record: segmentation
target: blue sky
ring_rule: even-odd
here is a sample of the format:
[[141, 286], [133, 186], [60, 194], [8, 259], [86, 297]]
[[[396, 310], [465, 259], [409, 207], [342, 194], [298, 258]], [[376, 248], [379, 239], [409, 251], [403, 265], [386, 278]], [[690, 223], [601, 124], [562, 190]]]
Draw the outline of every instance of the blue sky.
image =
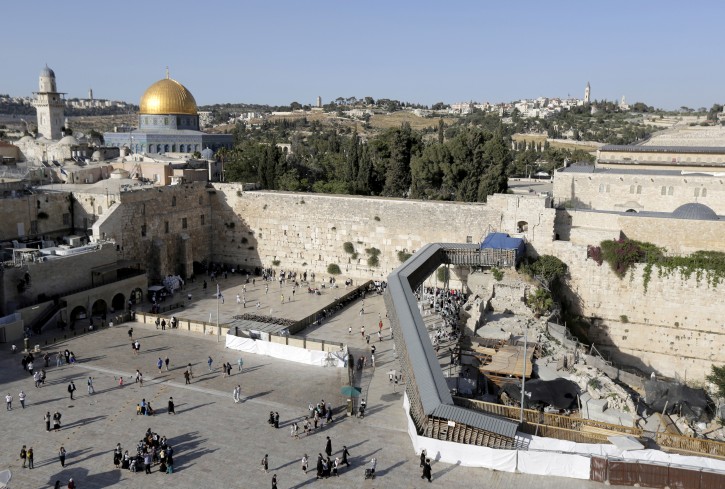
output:
[[189, 88], [199, 104], [234, 102], [285, 104], [295, 101], [312, 104], [319, 94], [325, 102], [340, 96], [387, 98], [427, 104], [473, 100], [496, 102], [543, 96], [582, 96], [586, 82], [591, 81], [593, 99], [618, 99], [624, 94], [629, 102], [641, 101], [663, 108], [710, 106], [725, 101], [725, 65], [722, 54], [721, 26], [725, 21], [725, 2], [621, 1], [593, 2], [569, 1], [258, 1], [79, 1], [65, 2], [38, 0], [31, 2], [6, 2], [2, 7], [4, 47], [0, 51], [0, 93], [28, 95], [37, 88], [38, 71], [47, 63], [56, 72], [59, 88], [71, 97], [85, 97], [90, 86], [96, 98], [119, 99], [137, 103], [146, 88], [164, 75], [167, 64], [173, 77]]

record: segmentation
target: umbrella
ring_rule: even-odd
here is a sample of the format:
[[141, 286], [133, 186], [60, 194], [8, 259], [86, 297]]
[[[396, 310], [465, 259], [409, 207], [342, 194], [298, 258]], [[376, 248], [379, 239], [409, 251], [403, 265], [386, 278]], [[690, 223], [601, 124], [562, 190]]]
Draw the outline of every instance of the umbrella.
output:
[[353, 386], [348, 386], [350, 385], [341, 387], [341, 394], [348, 397], [359, 397], [361, 393], [361, 389], [359, 387]]

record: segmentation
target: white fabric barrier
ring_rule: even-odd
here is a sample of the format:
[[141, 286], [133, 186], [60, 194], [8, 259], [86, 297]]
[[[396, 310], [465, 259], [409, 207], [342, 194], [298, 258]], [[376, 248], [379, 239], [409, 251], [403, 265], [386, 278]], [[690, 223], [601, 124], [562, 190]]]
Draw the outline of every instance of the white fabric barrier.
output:
[[616, 446], [607, 444], [586, 444], [522, 434], [517, 435], [518, 440], [528, 439], [528, 450], [502, 450], [450, 442], [419, 436], [409, 412], [410, 405], [406, 393], [402, 402], [408, 424], [408, 433], [411, 439], [415, 453], [420, 454], [422, 449], [426, 449], [429, 456], [433, 459], [447, 463], [475, 467], [480, 467], [509, 472], [517, 472], [538, 475], [549, 475], [580, 479], [590, 479], [590, 456], [616, 457], [634, 461], [665, 463], [692, 468], [703, 468], [725, 472], [725, 461], [702, 457], [678, 455], [656, 450], [635, 450], [627, 451], [619, 450]]
[[587, 444], [542, 437], [525, 435], [518, 435], [522, 438], [529, 438], [528, 450], [565, 452], [586, 455], [615, 457], [630, 460], [640, 460], [644, 462], [655, 462], [687, 466], [695, 468], [706, 468], [725, 472], [725, 461], [711, 458], [675, 454], [662, 451], [649, 449], [641, 450], [621, 450], [614, 445], [606, 444]]
[[525, 451], [517, 451], [518, 463], [518, 472], [537, 475], [558, 476], [588, 480], [590, 477], [590, 458], [582, 455], [553, 452]]
[[247, 338], [237, 337], [227, 333], [225, 347], [231, 349], [249, 353], [263, 355], [304, 364], [318, 366], [333, 366], [339, 368], [345, 368], [345, 356], [343, 352], [334, 352], [314, 351], [292, 346]]

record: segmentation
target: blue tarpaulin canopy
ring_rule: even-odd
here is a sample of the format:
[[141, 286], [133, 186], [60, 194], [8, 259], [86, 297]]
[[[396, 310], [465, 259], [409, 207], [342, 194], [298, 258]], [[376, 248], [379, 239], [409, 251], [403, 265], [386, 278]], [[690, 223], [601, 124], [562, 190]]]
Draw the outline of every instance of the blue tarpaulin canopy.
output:
[[515, 250], [516, 261], [517, 265], [524, 256], [526, 248], [524, 240], [520, 238], [514, 238], [505, 233], [489, 233], [481, 244], [481, 250]]

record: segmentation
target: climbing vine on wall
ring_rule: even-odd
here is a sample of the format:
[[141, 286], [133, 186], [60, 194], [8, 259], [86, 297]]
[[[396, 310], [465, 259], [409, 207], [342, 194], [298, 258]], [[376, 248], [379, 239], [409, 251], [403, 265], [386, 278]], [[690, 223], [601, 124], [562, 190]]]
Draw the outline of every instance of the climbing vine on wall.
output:
[[601, 242], [600, 247], [588, 247], [588, 257], [593, 258], [599, 265], [604, 261], [608, 263], [616, 275], [623, 278], [632, 266], [639, 263], [644, 263], [643, 274], [643, 285], [646, 293], [650, 283], [654, 267], [657, 267], [658, 277], [663, 278], [673, 277], [678, 272], [681, 278], [688, 280], [694, 275], [699, 285], [704, 279], [707, 285], [714, 288], [725, 279], [725, 253], [713, 251], [698, 251], [686, 256], [668, 256], [665, 249], [650, 243], [621, 238], [617, 240], [609, 240]]

